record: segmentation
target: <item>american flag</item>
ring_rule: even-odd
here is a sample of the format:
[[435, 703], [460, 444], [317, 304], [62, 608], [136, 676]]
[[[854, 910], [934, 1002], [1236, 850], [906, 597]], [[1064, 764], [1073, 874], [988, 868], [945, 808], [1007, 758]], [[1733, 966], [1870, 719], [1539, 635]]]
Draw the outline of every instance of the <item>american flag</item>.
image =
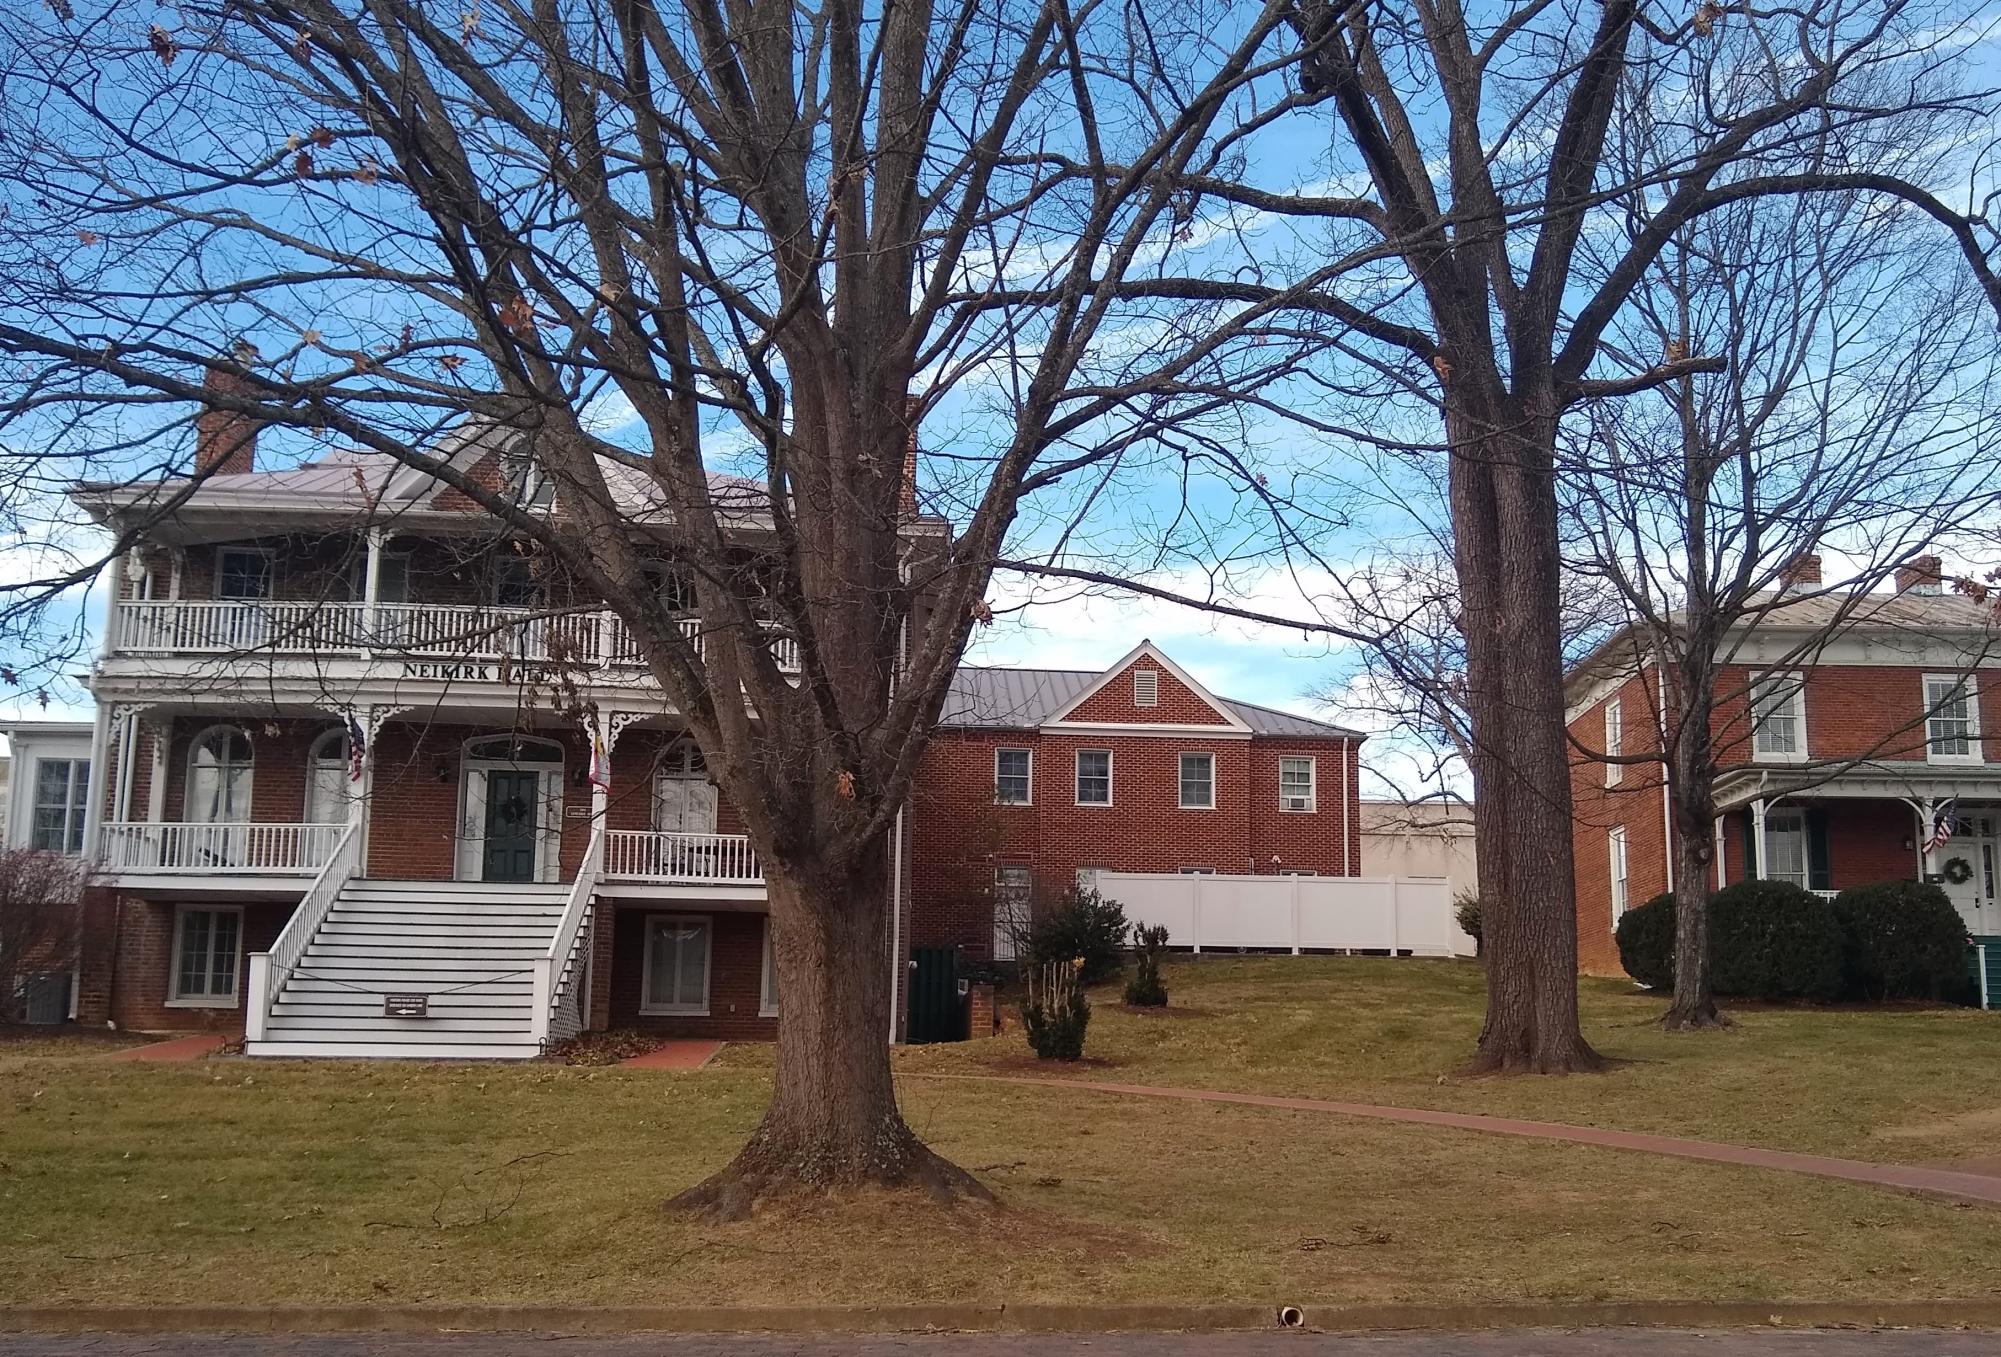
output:
[[1956, 833], [1956, 797], [1941, 803], [1934, 811], [1931, 833], [1924, 845], [1924, 852], [1934, 852], [1944, 845]]
[[349, 742], [348, 776], [351, 782], [359, 782], [362, 778], [365, 749], [365, 738], [363, 729], [354, 715], [350, 712], [347, 718], [347, 731]]

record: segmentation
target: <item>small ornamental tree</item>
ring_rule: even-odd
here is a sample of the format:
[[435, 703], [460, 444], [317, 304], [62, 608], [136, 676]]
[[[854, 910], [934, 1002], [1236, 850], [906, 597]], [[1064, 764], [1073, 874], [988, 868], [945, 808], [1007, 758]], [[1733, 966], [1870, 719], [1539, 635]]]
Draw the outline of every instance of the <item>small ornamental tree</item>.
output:
[[1168, 1000], [1168, 992], [1161, 975], [1161, 964], [1166, 952], [1169, 933], [1163, 925], [1135, 927], [1135, 971], [1124, 989], [1124, 1003], [1136, 1007], [1166, 1007]]
[[1022, 1009], [1024, 1027], [1030, 1047], [1040, 1059], [1075, 1061], [1081, 1059], [1091, 1011], [1081, 978], [1081, 964], [1074, 960], [1048, 962], [1029, 966], [1026, 971], [1026, 995]]
[[75, 961], [77, 941], [77, 908], [83, 877], [77, 859], [49, 851], [21, 849], [0, 854], [0, 1025], [25, 1017], [20, 1007], [27, 983], [38, 975], [68, 972]]
[[1085, 985], [1099, 984], [1118, 974], [1123, 968], [1130, 928], [1121, 904], [1088, 887], [1073, 886], [1051, 907], [1038, 914], [1029, 930], [1024, 959], [1036, 965], [1075, 961], [1080, 965], [1080, 982]]

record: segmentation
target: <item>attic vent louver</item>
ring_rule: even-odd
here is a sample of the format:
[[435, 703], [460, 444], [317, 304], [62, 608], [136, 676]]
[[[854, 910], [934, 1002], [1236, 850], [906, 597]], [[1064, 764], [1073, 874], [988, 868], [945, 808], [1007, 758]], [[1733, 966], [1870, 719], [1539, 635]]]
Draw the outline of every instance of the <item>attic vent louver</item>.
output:
[[1133, 704], [1137, 707], [1156, 707], [1159, 701], [1158, 684], [1158, 671], [1142, 668], [1133, 672]]

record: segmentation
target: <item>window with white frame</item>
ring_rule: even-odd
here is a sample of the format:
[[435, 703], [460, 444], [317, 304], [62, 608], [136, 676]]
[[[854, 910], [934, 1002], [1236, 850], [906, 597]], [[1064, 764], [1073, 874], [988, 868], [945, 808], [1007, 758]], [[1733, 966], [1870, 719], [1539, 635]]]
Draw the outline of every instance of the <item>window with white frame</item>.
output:
[[1135, 707], [1153, 707], [1159, 705], [1158, 671], [1150, 669], [1136, 669], [1132, 676], [1132, 699]]
[[1784, 881], [1803, 887], [1808, 884], [1808, 845], [1804, 813], [1798, 810], [1770, 811], [1765, 817], [1764, 879]]
[[1311, 757], [1282, 757], [1279, 762], [1279, 807], [1282, 812], [1313, 812], [1316, 807], [1316, 760]]
[[992, 956], [997, 961], [1016, 960], [1032, 921], [1032, 869], [1025, 865], [1006, 864], [996, 866], [994, 876], [994, 933]]
[[41, 759], [36, 761], [30, 840], [31, 847], [40, 850], [72, 854], [81, 852], [88, 799], [89, 761], [77, 759]]
[[1606, 787], [1617, 787], [1622, 781], [1623, 765], [1615, 760], [1623, 751], [1623, 717], [1620, 699], [1615, 694], [1607, 703], [1604, 713], [1604, 752], [1607, 757], [1604, 778]]
[[1076, 779], [1075, 802], [1081, 806], [1108, 806], [1112, 804], [1112, 751], [1099, 749], [1081, 749], [1076, 752]]
[[1965, 675], [1925, 675], [1924, 680], [1928, 758], [1932, 761], [1978, 761], [1980, 757], [1977, 702], [1972, 678]]
[[352, 785], [349, 736], [342, 729], [331, 729], [316, 738], [309, 752], [304, 818], [307, 823], [338, 823], [346, 821], [349, 815]]
[[776, 1016], [778, 1009], [778, 986], [771, 921], [766, 915], [763, 934], [763, 956], [760, 995], [760, 1016], [767, 1017]]
[[712, 921], [705, 916], [656, 914], [648, 917], [643, 963], [644, 983], [640, 1011], [645, 1014], [707, 1015], [709, 1008], [709, 988], [712, 942]]
[[1803, 675], [1793, 672], [1766, 672], [1754, 677], [1749, 688], [1753, 728], [1753, 752], [1755, 757], [1782, 760], [1802, 760], [1806, 757], [1805, 700]]
[[1615, 925], [1628, 908], [1629, 884], [1627, 831], [1623, 826], [1615, 826], [1608, 831], [1610, 890], [1612, 918]]
[[184, 905], [177, 908], [174, 944], [172, 1003], [182, 1006], [234, 1007], [237, 1002], [242, 916], [240, 908]]
[[195, 739], [191, 752], [185, 811], [188, 820], [211, 824], [239, 824], [250, 820], [253, 767], [252, 747], [248, 735], [239, 728], [224, 726], [210, 728]]
[[215, 585], [217, 598], [221, 600], [254, 601], [267, 599], [271, 596], [272, 556], [262, 549], [225, 547], [218, 550]]
[[1214, 755], [1206, 753], [1182, 753], [1179, 758], [1179, 807], [1184, 808], [1213, 808], [1215, 804], [1214, 773]]
[[1029, 749], [1003, 748], [995, 750], [995, 799], [1002, 804], [1030, 804], [1032, 795], [1032, 755]]

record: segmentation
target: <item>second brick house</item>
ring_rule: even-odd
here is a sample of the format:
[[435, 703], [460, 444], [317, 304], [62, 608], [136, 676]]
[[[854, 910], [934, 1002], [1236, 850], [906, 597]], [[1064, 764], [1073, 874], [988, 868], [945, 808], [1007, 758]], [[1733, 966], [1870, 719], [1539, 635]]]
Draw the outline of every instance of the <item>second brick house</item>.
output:
[[[1786, 880], [1825, 895], [1875, 881], [1923, 879], [1942, 885], [1974, 935], [2001, 935], [2001, 640], [1992, 603], [1944, 591], [1938, 560], [1925, 557], [1897, 574], [1897, 592], [1856, 596], [1820, 589], [1818, 560], [1795, 562], [1791, 592], [1764, 600], [1751, 621], [1727, 635], [1713, 728], [1718, 756], [1708, 884], [1713, 888], [1750, 877]], [[1594, 754], [1644, 755], [1661, 749], [1663, 686], [1631, 631], [1621, 631], [1574, 668], [1568, 679], [1568, 716], [1573, 748], [1574, 843], [1581, 964], [1586, 971], [1615, 974], [1621, 970], [1613, 935], [1620, 914], [1671, 887], [1667, 795], [1658, 763], [1613, 763]]]

